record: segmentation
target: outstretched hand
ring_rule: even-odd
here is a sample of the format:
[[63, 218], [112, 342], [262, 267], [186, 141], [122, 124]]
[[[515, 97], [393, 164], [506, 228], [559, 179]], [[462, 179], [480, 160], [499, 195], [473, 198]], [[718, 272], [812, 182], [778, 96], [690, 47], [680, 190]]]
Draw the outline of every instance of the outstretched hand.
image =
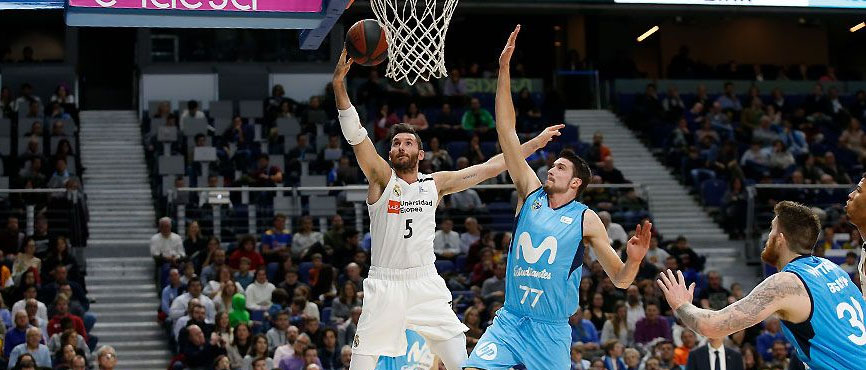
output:
[[347, 51], [345, 46], [339, 58], [334, 72], [333, 79], [335, 82], [344, 80], [351, 66], [354, 62], [352, 58], [347, 57]]
[[517, 25], [514, 30], [510, 35], [506, 45], [503, 50], [500, 57], [499, 62], [500, 67], [506, 67], [510, 65], [510, 61], [515, 47], [516, 41], [517, 36], [520, 30], [521, 26]]
[[694, 295], [695, 283], [690, 284], [687, 288], [685, 279], [681, 271], [677, 271], [676, 275], [670, 270], [666, 270], [665, 272], [661, 272], [657, 283], [664, 294], [669, 305], [674, 312], [680, 307], [685, 304], [691, 303]]
[[537, 143], [539, 148], [543, 148], [551, 141], [556, 137], [560, 136], [561, 134], [560, 130], [566, 126], [563, 124], [555, 124], [557, 125], [550, 126], [546, 128], [538, 135], [534, 139]]
[[629, 240], [627, 244], [627, 252], [628, 260], [637, 262], [643, 259], [648, 251], [652, 234], [652, 223], [647, 221], [636, 226], [634, 235]]

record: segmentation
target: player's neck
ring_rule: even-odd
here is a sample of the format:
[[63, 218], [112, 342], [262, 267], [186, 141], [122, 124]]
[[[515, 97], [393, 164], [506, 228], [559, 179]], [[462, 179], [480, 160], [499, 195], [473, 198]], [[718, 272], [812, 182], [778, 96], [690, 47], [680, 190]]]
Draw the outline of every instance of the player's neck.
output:
[[574, 197], [567, 192], [558, 192], [560, 193], [548, 194], [549, 207], [553, 209], [559, 208], [569, 203], [574, 200]]
[[801, 255], [790, 251], [785, 248], [780, 255], [777, 263], [778, 263], [777, 269], [780, 270], [794, 259], [801, 256]]
[[414, 169], [406, 171], [396, 171], [396, 176], [403, 180], [404, 181], [409, 184], [411, 184], [417, 181], [418, 181], [418, 173], [417, 168], [414, 168]]

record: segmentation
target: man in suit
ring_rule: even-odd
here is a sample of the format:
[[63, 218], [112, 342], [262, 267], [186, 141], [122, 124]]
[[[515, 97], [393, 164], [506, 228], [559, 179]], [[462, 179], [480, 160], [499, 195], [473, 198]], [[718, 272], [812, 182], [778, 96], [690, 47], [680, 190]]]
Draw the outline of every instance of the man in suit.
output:
[[744, 370], [744, 365], [742, 355], [733, 348], [724, 346], [723, 338], [708, 338], [707, 344], [699, 347], [691, 351], [689, 355], [686, 370]]

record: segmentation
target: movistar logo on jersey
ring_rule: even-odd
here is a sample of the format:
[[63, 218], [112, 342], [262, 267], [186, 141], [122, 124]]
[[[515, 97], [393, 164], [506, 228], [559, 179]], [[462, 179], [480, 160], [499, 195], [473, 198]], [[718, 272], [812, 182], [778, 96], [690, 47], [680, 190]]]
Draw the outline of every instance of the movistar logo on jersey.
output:
[[531, 264], [534, 264], [539, 261], [546, 251], [550, 251], [546, 263], [551, 264], [555, 261], [557, 250], [557, 239], [551, 235], [545, 238], [538, 247], [534, 246], [530, 235], [528, 232], [524, 232], [519, 236], [517, 248], [517, 258], [520, 259], [522, 254], [524, 260]]

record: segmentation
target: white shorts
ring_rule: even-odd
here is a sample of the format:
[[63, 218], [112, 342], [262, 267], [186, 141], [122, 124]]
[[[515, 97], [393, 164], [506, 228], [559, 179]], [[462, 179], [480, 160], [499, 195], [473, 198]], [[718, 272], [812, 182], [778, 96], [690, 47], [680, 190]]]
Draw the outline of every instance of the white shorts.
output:
[[460, 322], [452, 309], [452, 296], [444, 281], [438, 274], [434, 265], [430, 265], [407, 269], [391, 269], [372, 266], [368, 278], [363, 281], [364, 298], [362, 310], [353, 344], [353, 353], [376, 356], [401, 356], [406, 354], [407, 344], [405, 329], [412, 329], [429, 340], [445, 340], [450, 339], [468, 330], [466, 326]]

